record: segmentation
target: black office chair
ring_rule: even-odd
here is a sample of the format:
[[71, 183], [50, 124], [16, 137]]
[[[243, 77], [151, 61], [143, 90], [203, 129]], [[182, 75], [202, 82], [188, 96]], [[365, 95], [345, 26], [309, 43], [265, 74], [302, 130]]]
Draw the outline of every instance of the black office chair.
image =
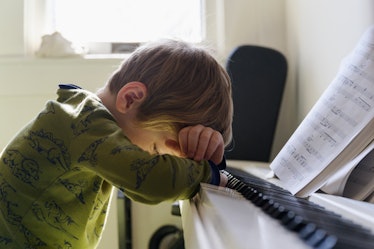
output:
[[232, 80], [232, 84], [234, 108], [233, 129], [233, 141], [230, 148], [225, 154], [227, 159], [247, 160], [269, 162], [271, 159], [271, 152], [281, 103], [287, 74], [287, 62], [285, 57], [279, 52], [273, 49], [258, 46], [244, 45], [233, 50], [228, 59], [226, 68]]

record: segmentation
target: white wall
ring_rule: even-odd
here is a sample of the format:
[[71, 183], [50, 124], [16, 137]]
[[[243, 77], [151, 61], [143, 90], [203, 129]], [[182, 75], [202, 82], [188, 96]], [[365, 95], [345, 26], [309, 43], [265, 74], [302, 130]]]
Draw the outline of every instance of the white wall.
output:
[[295, 78], [297, 89], [298, 103], [298, 121], [302, 120], [324, 90], [334, 77], [339, 67], [341, 60], [351, 51], [362, 34], [369, 25], [374, 24], [374, 1], [370, 0], [296, 0], [287, 0], [286, 7], [287, 22], [288, 58], [290, 62], [295, 68]]
[[206, 13], [208, 20], [206, 30], [209, 43], [213, 44], [217, 49], [218, 54], [224, 58], [236, 46], [244, 44], [260, 44], [264, 46], [272, 47], [284, 52], [286, 47], [285, 31], [285, 0], [229, 0], [206, 0], [207, 8]]
[[11, 137], [32, 118], [43, 106], [46, 101], [51, 98], [55, 98], [58, 83], [74, 83], [93, 91], [102, 86], [112, 72], [119, 65], [119, 60], [94, 60], [72, 59], [63, 59], [9, 58], [0, 58], [0, 114], [3, 121], [0, 125], [1, 129], [0, 140], [0, 148], [3, 148]]

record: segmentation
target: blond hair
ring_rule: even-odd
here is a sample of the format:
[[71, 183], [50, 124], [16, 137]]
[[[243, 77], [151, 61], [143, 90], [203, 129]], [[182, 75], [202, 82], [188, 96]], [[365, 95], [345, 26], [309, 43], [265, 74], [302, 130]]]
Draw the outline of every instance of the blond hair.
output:
[[146, 44], [136, 49], [128, 59], [124, 60], [123, 64], [114, 73], [108, 82], [111, 93], [117, 93], [127, 82], [138, 81], [144, 83], [147, 87], [147, 97], [139, 108], [137, 119], [140, 125], [147, 128], [177, 132], [183, 127], [200, 124], [215, 129], [223, 135], [225, 146], [232, 140], [232, 127], [233, 106], [231, 92], [231, 81], [225, 70], [206, 49], [186, 42], [170, 40], [164, 40]]

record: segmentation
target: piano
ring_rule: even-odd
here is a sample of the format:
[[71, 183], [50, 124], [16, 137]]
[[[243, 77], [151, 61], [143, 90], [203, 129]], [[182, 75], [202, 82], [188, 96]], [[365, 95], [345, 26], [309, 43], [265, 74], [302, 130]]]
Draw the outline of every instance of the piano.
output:
[[241, 161], [228, 161], [228, 171], [229, 182], [227, 188], [214, 186], [202, 183], [200, 192], [191, 200], [185, 200], [180, 202], [185, 249], [277, 249], [281, 248], [294, 249], [308, 249], [313, 248], [320, 249], [341, 248], [374, 249], [374, 204], [352, 200], [347, 198], [319, 193], [315, 193], [307, 198], [295, 197], [282, 187], [281, 183], [277, 178], [271, 177], [271, 172], [268, 163]]

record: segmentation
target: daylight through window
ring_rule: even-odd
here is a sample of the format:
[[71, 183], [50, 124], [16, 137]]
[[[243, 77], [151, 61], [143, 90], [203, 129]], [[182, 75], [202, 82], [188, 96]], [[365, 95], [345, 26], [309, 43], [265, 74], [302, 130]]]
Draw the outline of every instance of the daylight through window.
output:
[[201, 0], [97, 0], [54, 0], [50, 8], [52, 9], [51, 22], [52, 30], [58, 31], [62, 33], [64, 37], [76, 43], [135, 43], [144, 42], [161, 38], [176, 38], [194, 42], [201, 42], [203, 38], [202, 7]]

